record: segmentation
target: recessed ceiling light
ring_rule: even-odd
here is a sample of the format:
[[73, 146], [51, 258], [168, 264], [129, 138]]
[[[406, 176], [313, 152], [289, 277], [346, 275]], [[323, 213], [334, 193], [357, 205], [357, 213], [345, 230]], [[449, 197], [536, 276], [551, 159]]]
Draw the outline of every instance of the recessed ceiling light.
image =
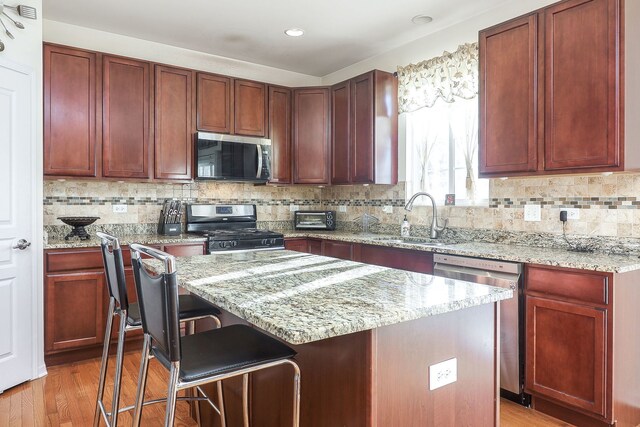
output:
[[304, 30], [297, 28], [290, 28], [286, 30], [285, 29], [284, 33], [289, 36], [292, 37], [299, 37], [303, 35], [304, 34]]
[[412, 22], [415, 24], [425, 24], [429, 23], [433, 21], [433, 19], [431, 16], [425, 15], [417, 15], [412, 18]]

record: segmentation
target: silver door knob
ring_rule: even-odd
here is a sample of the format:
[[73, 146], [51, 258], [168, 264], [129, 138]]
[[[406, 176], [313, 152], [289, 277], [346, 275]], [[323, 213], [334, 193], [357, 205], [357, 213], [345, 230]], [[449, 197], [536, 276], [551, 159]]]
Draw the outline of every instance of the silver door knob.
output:
[[31, 245], [31, 243], [24, 239], [20, 239], [17, 243], [16, 246], [13, 246], [13, 249], [25, 250], [27, 248]]

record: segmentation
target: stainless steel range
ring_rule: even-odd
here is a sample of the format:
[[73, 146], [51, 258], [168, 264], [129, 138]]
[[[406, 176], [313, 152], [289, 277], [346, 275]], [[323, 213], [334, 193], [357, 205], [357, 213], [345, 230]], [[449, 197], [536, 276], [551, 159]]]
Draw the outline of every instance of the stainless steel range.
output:
[[187, 232], [201, 234], [207, 237], [208, 241], [207, 248], [207, 253], [227, 251], [248, 251], [284, 249], [284, 238], [283, 234], [267, 230], [257, 229], [256, 224], [257, 218], [255, 205], [226, 205], [204, 204], [191, 204], [186, 207]]

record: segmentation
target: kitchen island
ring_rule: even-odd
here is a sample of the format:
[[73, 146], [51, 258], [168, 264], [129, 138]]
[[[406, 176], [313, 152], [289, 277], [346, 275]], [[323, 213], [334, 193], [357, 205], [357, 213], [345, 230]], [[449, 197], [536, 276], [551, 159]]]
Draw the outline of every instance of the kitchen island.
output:
[[[497, 421], [498, 383], [496, 366], [498, 357], [497, 302], [513, 296], [510, 290], [290, 251], [234, 253], [178, 258], [178, 276], [180, 286], [222, 308], [222, 324], [247, 323], [259, 328], [291, 345], [299, 353], [296, 357], [302, 371], [301, 426], [392, 426], [495, 425]], [[291, 377], [285, 366], [253, 374], [251, 385], [251, 417], [255, 426], [286, 426], [291, 412]], [[435, 371], [431, 376], [429, 367], [452, 359], [457, 371], [455, 382], [434, 389]], [[238, 384], [230, 381], [224, 387], [230, 425], [239, 425]], [[158, 261], [144, 261], [149, 268], [157, 271], [162, 268]], [[212, 415], [203, 417], [215, 425], [217, 418]], [[450, 371], [444, 377], [453, 378]]]

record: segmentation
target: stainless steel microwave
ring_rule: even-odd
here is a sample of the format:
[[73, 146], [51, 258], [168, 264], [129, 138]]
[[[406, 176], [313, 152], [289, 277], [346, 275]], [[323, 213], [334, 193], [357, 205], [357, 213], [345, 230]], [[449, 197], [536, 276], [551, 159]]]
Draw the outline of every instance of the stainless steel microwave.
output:
[[271, 176], [271, 140], [260, 138], [201, 132], [197, 132], [195, 136], [196, 142], [196, 179], [203, 180], [218, 180], [252, 182], [267, 182]]
[[296, 211], [294, 214], [294, 221], [295, 229], [334, 230], [336, 227], [336, 211]]

